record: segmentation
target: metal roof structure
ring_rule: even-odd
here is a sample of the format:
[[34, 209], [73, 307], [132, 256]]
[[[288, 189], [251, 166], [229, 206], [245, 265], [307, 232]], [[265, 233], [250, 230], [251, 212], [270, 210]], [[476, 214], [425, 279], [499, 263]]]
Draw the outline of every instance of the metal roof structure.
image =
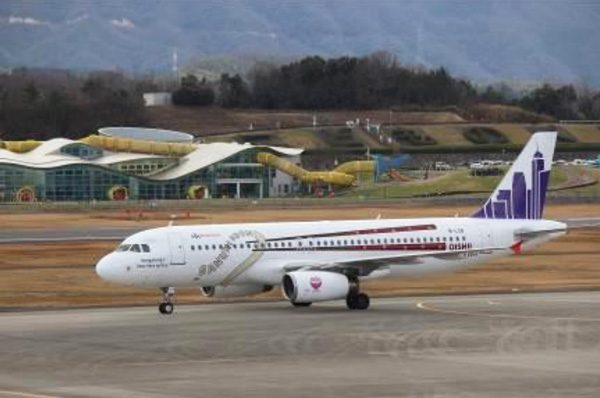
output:
[[238, 153], [252, 148], [269, 149], [280, 154], [287, 156], [291, 156], [300, 155], [303, 151], [303, 149], [263, 146], [257, 146], [247, 143], [242, 144], [234, 143], [213, 143], [209, 144], [198, 144], [197, 149], [189, 154], [181, 158], [177, 167], [171, 168], [152, 177], [158, 180], [167, 180], [181, 177], [190, 173], [196, 170], [204, 168], [210, 165], [221, 161]]

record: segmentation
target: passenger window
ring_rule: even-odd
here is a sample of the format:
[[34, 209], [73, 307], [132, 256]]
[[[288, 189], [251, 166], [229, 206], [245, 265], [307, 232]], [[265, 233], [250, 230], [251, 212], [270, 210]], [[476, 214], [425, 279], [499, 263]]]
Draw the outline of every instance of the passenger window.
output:
[[209, 250], [210, 246], [209, 248], [209, 245], [205, 245], [205, 250]]
[[199, 251], [202, 250], [202, 246], [200, 245], [198, 245], [197, 248]]
[[191, 250], [194, 251], [195, 251], [195, 246], [193, 245], [191, 245]]
[[214, 243], [212, 246], [213, 251], [214, 250], [216, 250], [216, 246]]

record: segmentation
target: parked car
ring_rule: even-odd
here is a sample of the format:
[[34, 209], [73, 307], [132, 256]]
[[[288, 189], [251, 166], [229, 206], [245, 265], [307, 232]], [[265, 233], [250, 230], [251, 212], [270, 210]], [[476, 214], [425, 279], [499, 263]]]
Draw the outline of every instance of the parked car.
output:
[[445, 171], [454, 169], [451, 165], [446, 162], [442, 161], [438, 161], [434, 163], [434, 165], [433, 169], [436, 170]]

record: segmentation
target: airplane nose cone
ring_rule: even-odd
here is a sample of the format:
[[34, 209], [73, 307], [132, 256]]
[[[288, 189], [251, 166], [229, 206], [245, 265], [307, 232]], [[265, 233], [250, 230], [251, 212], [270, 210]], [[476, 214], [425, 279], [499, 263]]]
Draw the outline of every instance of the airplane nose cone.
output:
[[109, 254], [101, 259], [96, 266], [96, 272], [99, 277], [106, 281], [110, 281], [114, 279], [114, 267], [111, 263], [111, 258], [110, 260], [111, 255]]

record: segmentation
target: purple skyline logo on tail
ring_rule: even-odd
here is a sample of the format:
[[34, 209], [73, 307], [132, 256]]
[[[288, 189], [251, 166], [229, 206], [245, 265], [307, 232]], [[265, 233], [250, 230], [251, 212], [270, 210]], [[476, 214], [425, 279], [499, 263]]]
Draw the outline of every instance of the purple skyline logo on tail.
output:
[[[551, 161], [553, 155], [555, 139], [554, 135], [554, 141], [543, 151], [532, 140], [517, 159], [496, 190], [481, 208], [474, 213], [471, 217], [491, 219], [541, 219], [543, 212], [550, 175]], [[544, 160], [544, 151], [550, 157], [549, 161]], [[530, 157], [533, 151], [533, 157], [528, 161], [521, 157]], [[547, 139], [545, 135], [539, 139]], [[528, 150], [528, 146], [536, 145]]]

